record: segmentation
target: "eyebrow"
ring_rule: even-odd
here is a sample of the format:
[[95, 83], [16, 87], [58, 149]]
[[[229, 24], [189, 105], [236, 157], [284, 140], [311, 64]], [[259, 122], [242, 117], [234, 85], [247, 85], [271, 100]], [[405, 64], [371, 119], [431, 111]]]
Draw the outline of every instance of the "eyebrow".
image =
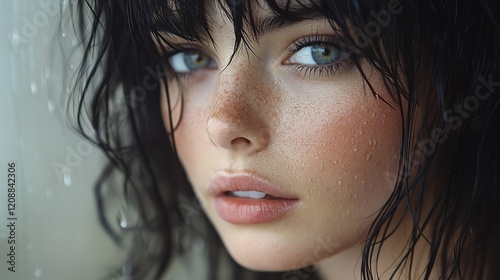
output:
[[257, 39], [267, 34], [279, 31], [280, 29], [289, 28], [304, 22], [305, 21], [325, 20], [327, 18], [318, 12], [312, 13], [309, 9], [309, 13], [300, 17], [290, 18], [281, 17], [276, 15], [260, 18], [255, 21], [255, 27], [249, 26], [254, 32]]

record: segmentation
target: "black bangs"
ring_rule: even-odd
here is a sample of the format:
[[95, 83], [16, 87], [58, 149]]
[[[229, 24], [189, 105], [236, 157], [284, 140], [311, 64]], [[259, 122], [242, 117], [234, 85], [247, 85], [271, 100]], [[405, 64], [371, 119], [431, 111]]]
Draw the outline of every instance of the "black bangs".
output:
[[[129, 23], [136, 26], [129, 27], [142, 41], [152, 35], [159, 42], [170, 44], [164, 35], [174, 35], [187, 40], [196, 41], [211, 41], [211, 35], [212, 31], [210, 19], [214, 12], [222, 12], [233, 23], [235, 39], [235, 50], [243, 43], [247, 42], [251, 35], [254, 39], [267, 29], [277, 28], [291, 23], [315, 19], [327, 19], [335, 30], [344, 35], [342, 39], [359, 48], [360, 42], [359, 34], [353, 33], [352, 26], [366, 26], [370, 20], [377, 20], [377, 12], [387, 10], [389, 1], [374, 1], [344, 0], [338, 1], [320, 0], [211, 0], [187, 1], [183, 0], [149, 0], [145, 1], [131, 1], [127, 4], [133, 6], [126, 10], [134, 15], [129, 13]], [[374, 30], [376, 36], [364, 36], [363, 40], [369, 45], [381, 36], [377, 33], [383, 30]], [[268, 11], [269, 15], [262, 19], [256, 18], [259, 8]]]

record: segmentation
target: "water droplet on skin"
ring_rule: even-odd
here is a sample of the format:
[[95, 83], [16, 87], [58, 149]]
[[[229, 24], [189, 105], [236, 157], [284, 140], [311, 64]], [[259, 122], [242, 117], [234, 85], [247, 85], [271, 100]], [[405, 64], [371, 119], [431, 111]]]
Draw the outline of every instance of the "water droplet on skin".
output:
[[323, 171], [324, 167], [324, 163], [322, 161], [320, 164], [319, 170], [322, 171]]
[[369, 154], [367, 154], [365, 158], [366, 161], [369, 161], [371, 159], [371, 155]]
[[341, 186], [342, 185], [342, 181], [340, 180], [338, 180], [337, 183], [338, 186]]
[[359, 150], [356, 148], [354, 148], [353, 151], [356, 152]]
[[359, 135], [363, 135], [364, 133], [363, 129], [360, 129], [358, 133]]
[[336, 160], [334, 160], [333, 163], [336, 164], [339, 162]]
[[311, 182], [312, 181], [310, 177], [307, 178], [308, 182]]
[[354, 179], [357, 179], [358, 177], [358, 175], [354, 175]]
[[371, 117], [375, 117], [375, 113], [373, 113], [372, 112]]
[[36, 269], [35, 272], [35, 277], [40, 278], [42, 275], [42, 270], [40, 269]]

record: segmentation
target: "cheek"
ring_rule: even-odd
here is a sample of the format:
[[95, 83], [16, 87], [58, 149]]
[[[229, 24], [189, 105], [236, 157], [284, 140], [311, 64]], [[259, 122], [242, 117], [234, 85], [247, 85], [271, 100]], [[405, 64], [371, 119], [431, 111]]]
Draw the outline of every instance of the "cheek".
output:
[[318, 217], [318, 226], [327, 230], [345, 230], [336, 236], [359, 235], [366, 231], [375, 214], [389, 197], [394, 187], [393, 178], [397, 175], [401, 137], [400, 113], [369, 93], [361, 94], [362, 89], [353, 90], [339, 89], [361, 98], [348, 102], [339, 98], [336, 102], [319, 102], [312, 104], [316, 112], [312, 111], [308, 114], [296, 115], [287, 122], [295, 124], [286, 128], [289, 132], [289, 143], [292, 143], [281, 152], [293, 151], [288, 153], [294, 163], [291, 174], [295, 176], [293, 180], [304, 186], [309, 194], [306, 198], [315, 203], [308, 204], [311, 215]]

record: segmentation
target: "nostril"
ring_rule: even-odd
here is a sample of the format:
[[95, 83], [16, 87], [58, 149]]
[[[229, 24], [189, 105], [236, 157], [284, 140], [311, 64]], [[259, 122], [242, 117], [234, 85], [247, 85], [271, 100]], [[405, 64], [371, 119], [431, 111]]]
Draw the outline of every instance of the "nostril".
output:
[[233, 148], [237, 149], [241, 148], [245, 148], [251, 145], [252, 144], [250, 140], [244, 137], [237, 137], [231, 141], [231, 146], [233, 146]]

